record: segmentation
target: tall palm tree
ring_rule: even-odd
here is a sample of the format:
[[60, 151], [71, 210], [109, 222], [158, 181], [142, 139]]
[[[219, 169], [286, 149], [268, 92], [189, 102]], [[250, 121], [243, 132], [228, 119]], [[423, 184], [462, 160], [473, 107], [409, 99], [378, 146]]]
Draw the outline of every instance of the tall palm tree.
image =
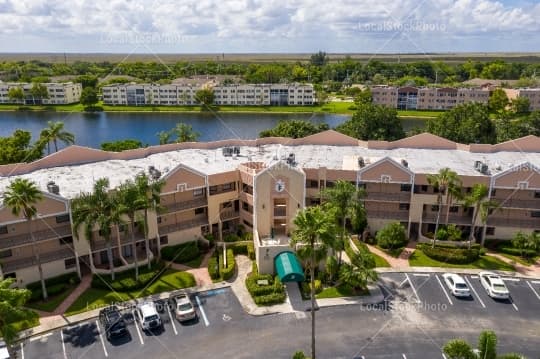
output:
[[334, 242], [336, 233], [335, 222], [333, 216], [319, 206], [307, 208], [298, 213], [294, 220], [294, 224], [296, 228], [293, 233], [291, 245], [297, 249], [297, 254], [307, 262], [307, 268], [310, 273], [310, 283], [311, 313], [312, 319], [311, 358], [315, 359], [315, 306], [315, 269], [318, 262], [318, 258], [324, 257], [328, 243]]
[[36, 241], [33, 233], [32, 226], [33, 218], [37, 215], [36, 203], [42, 200], [43, 196], [35, 183], [27, 179], [18, 178], [10, 183], [5, 192], [3, 202], [4, 206], [11, 208], [12, 214], [18, 217], [21, 213], [27, 222], [28, 230], [31, 240], [33, 252], [38, 268], [41, 285], [42, 287], [43, 299], [46, 300], [48, 296], [45, 284], [39, 250], [36, 245]]
[[427, 176], [428, 183], [432, 186], [437, 190], [437, 202], [438, 208], [435, 229], [432, 244], [433, 248], [435, 246], [437, 233], [440, 222], [440, 218], [442, 210], [443, 202], [443, 196], [446, 196], [446, 204], [451, 198], [451, 193], [457, 193], [457, 188], [461, 187], [461, 182], [457, 173], [453, 171], [448, 168], [441, 168], [437, 174], [433, 175], [431, 174]]
[[[64, 130], [64, 123], [60, 121], [55, 122], [49, 121], [47, 123], [48, 127], [42, 130], [40, 137], [49, 144], [51, 142], [53, 142], [55, 148], [55, 152], [59, 151], [58, 150], [58, 141], [60, 141], [67, 145], [71, 145], [75, 143], [75, 136], [71, 133]], [[48, 151], [50, 155], [50, 148], [48, 144]]]
[[113, 281], [115, 277], [112, 249], [112, 227], [122, 223], [120, 213], [118, 210], [118, 200], [115, 195], [108, 192], [109, 182], [105, 177], [95, 182], [92, 193], [83, 193], [72, 201], [72, 213], [74, 232], [77, 239], [79, 238], [79, 228], [84, 224], [84, 233], [85, 237], [88, 241], [92, 241], [92, 234], [95, 227], [99, 227], [100, 235], [105, 239], [110, 270]]
[[347, 219], [352, 219], [355, 214], [355, 207], [358, 203], [365, 193], [362, 189], [357, 189], [355, 185], [347, 181], [342, 180], [338, 180], [334, 187], [325, 189], [321, 192], [326, 205], [332, 209], [337, 221], [341, 226], [339, 237], [334, 243], [333, 249], [338, 252], [338, 267], [340, 267], [342, 262], [342, 252], [345, 248], [346, 228]]
[[[138, 190], [141, 203], [141, 208], [144, 212], [143, 221], [142, 221], [144, 229], [145, 239], [145, 245], [147, 257], [148, 259], [150, 257], [150, 253], [148, 233], [148, 211], [154, 211], [157, 213], [161, 212], [163, 208], [160, 204], [161, 199], [160, 194], [165, 183], [165, 181], [161, 179], [155, 180], [150, 179], [146, 174], [142, 173], [135, 178], [135, 183]], [[149, 269], [151, 264], [148, 260], [148, 267]], [[158, 249], [158, 257], [160, 257], [160, 252]], [[158, 242], [159, 244], [159, 237]]]

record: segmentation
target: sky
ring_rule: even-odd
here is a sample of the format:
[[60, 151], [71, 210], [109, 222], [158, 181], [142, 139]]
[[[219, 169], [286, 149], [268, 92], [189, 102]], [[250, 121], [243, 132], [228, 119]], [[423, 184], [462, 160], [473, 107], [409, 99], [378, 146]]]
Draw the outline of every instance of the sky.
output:
[[42, 0], [0, 0], [0, 52], [107, 52], [130, 53], [309, 53], [321, 50], [332, 53], [420, 53], [445, 52], [540, 52], [540, 0], [286, 0]]

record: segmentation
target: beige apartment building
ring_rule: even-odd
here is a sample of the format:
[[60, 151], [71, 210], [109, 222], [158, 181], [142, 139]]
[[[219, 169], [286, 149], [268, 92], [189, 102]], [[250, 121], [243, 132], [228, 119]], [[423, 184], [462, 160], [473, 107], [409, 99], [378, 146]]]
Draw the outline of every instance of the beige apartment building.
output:
[[[33, 85], [32, 83], [17, 83], [13, 82], [9, 83], [0, 82], [0, 103], [15, 103], [31, 105], [32, 104], [44, 104], [48, 105], [59, 104], [70, 104], [79, 102], [82, 90], [82, 85], [78, 83], [67, 82], [63, 83], [41, 83], [47, 88], [48, 96], [47, 98], [39, 99], [33, 98], [30, 91]], [[25, 100], [13, 100], [9, 98], [8, 93], [11, 88], [21, 88], [24, 92], [25, 96]]]
[[[274, 273], [276, 257], [283, 252], [295, 252], [289, 242], [294, 229], [294, 218], [301, 209], [321, 202], [320, 191], [334, 185], [337, 180], [346, 180], [368, 191], [364, 203], [367, 210], [369, 230], [372, 235], [386, 224], [397, 221], [403, 224], [412, 240], [427, 241], [429, 233], [434, 231], [437, 209], [437, 193], [427, 180], [427, 175], [436, 173], [442, 168], [449, 167], [459, 174], [466, 195], [475, 183], [483, 183], [490, 187], [490, 198], [498, 202], [500, 206], [489, 215], [485, 224], [477, 219], [477, 238], [481, 239], [485, 228], [486, 238], [510, 239], [518, 230], [527, 233], [540, 230], [540, 137], [530, 136], [497, 145], [460, 144], [426, 133], [396, 141], [360, 141], [333, 131], [328, 131], [300, 139], [277, 138], [172, 144], [114, 153], [76, 146], [66, 148], [35, 162], [0, 166], [0, 194], [17, 176], [34, 180], [44, 194], [44, 200], [38, 204], [38, 215], [32, 225], [46, 278], [76, 270], [79, 274], [108, 272], [109, 266], [104, 239], [96, 228], [89, 241], [80, 232], [79, 239], [72, 233], [70, 221], [70, 201], [82, 192], [90, 192], [96, 179], [107, 177], [113, 189], [143, 171], [166, 182], [160, 198], [165, 212], [150, 214], [149, 247], [145, 248], [144, 234], [136, 232], [137, 246], [133, 248], [123, 226], [113, 228], [114, 265], [118, 271], [133, 267], [133, 254], [136, 250], [141, 264], [157, 256], [161, 247], [196, 240], [209, 233], [220, 239], [240, 224], [253, 233], [257, 264], [262, 273]], [[21, 286], [39, 280], [26, 222], [22, 218], [13, 217], [9, 208], [0, 208], [0, 276], [15, 277]], [[459, 203], [443, 203], [443, 222], [456, 224], [466, 233], [471, 230], [474, 209]]]
[[530, 107], [530, 111], [536, 111], [540, 110], [540, 88], [519, 88], [517, 89], [503, 89], [506, 93], [509, 100], [511, 100], [520, 97], [524, 97], [529, 99]]
[[191, 82], [190, 81], [165, 85], [153, 84], [119, 84], [102, 87], [104, 105], [193, 105], [197, 104], [196, 97], [196, 92], [203, 88], [212, 88], [215, 96], [214, 103], [218, 105], [312, 105], [314, 101], [314, 92], [312, 84], [235, 84], [225, 85], [212, 82]]
[[406, 86], [402, 87], [384, 86], [375, 86], [371, 88], [374, 103], [388, 107], [403, 110], [446, 110], [451, 109], [458, 105], [465, 103], [475, 102], [487, 104], [489, 100], [489, 89], [483, 88], [454, 88], [418, 87]]

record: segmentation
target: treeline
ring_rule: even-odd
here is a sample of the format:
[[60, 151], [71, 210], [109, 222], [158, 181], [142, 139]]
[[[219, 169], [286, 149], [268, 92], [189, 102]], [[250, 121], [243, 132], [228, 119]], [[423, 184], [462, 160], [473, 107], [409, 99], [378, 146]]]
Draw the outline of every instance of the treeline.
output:
[[[125, 63], [99, 62], [76, 62], [69, 64], [50, 63], [39, 61], [0, 62], [0, 73], [4, 81], [44, 82], [54, 76], [83, 76], [87, 75], [101, 78], [111, 75], [129, 76], [144, 81], [169, 81], [175, 78], [199, 75], [235, 75], [250, 83], [274, 83], [288, 81], [311, 82], [317, 84], [325, 84], [331, 87], [344, 83], [392, 83], [400, 85], [410, 83], [421, 85], [437, 82], [438, 83], [454, 84], [478, 77], [489, 79], [512, 80], [521, 80], [523, 85], [528, 85], [540, 71], [540, 63], [509, 62], [498, 60], [484, 62], [471, 60], [460, 64], [438, 61], [419, 61], [407, 63], [389, 63], [376, 60], [372, 60], [366, 63], [349, 57], [333, 62], [323, 51], [311, 56], [311, 61], [291, 63], [234, 63], [213, 61], [201, 62], [188, 62], [182, 61], [170, 64], [155, 62], [129, 62]], [[77, 80], [84, 81], [84, 77]]]

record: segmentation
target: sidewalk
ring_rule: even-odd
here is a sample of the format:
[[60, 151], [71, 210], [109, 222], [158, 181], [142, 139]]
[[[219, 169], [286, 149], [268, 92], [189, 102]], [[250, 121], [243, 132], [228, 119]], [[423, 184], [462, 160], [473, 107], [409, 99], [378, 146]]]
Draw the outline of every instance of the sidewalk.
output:
[[390, 264], [391, 268], [404, 270], [410, 268], [409, 261], [408, 261], [410, 257], [416, 248], [416, 242], [410, 241], [404, 249], [397, 258], [391, 256], [373, 245], [367, 244], [366, 245], [371, 252], [383, 258]]
[[514, 261], [497, 253], [489, 252], [486, 255], [494, 257], [506, 263], [513, 265], [518, 273], [525, 276], [536, 277], [540, 277], [540, 260], [530, 266], [526, 266], [520, 263]]

